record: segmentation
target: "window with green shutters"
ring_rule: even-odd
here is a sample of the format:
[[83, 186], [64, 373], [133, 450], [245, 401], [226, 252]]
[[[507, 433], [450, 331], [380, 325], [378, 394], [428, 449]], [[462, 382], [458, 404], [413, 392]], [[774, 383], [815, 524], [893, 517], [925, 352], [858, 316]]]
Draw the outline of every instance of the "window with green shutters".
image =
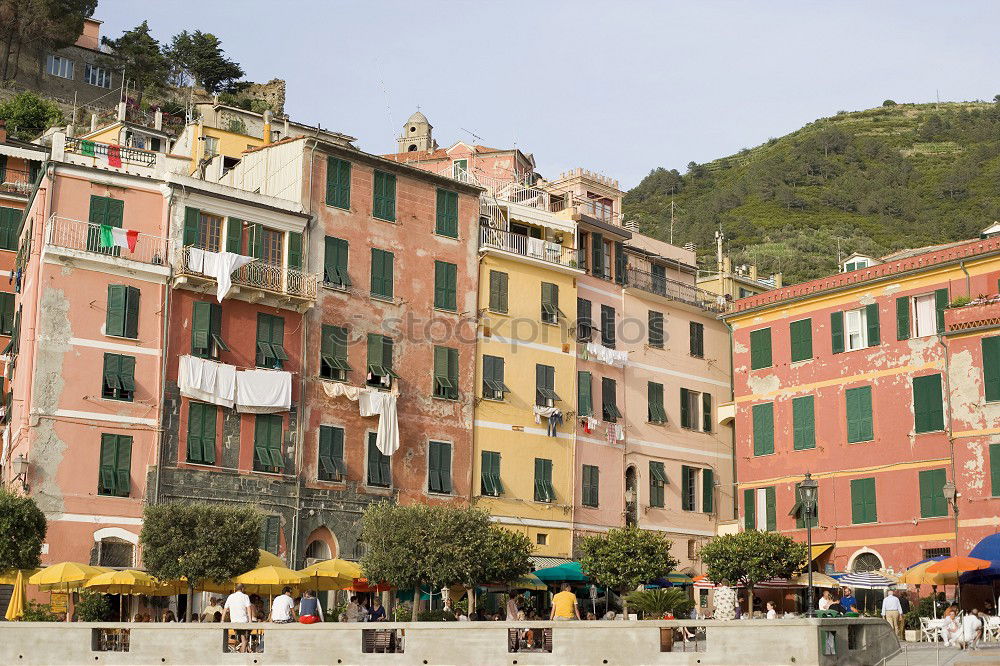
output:
[[830, 314], [831, 342], [832, 353], [837, 354], [845, 351], [844, 326], [844, 312], [837, 311]]
[[603, 234], [594, 232], [590, 234], [592, 262], [591, 271], [594, 276], [605, 278], [610, 277], [608, 273], [608, 268], [605, 262]]
[[437, 189], [435, 233], [454, 238], [458, 238], [458, 197], [457, 193], [441, 189]]
[[493, 312], [505, 314], [508, 312], [508, 273], [494, 270], [490, 270], [489, 285], [489, 310]]
[[[691, 356], [698, 358], [704, 358], [704, 325], [699, 322], [691, 321], [689, 324], [689, 351]], [[661, 335], [659, 348], [662, 348], [662, 332]], [[662, 331], [662, 320], [661, 318], [660, 325]]]
[[536, 364], [536, 405], [546, 407], [554, 406], [554, 402], [562, 400], [554, 391], [554, 367], [541, 364]]
[[615, 380], [611, 378], [602, 377], [601, 383], [602, 387], [602, 420], [613, 423], [623, 416], [617, 406], [617, 385]]
[[284, 318], [264, 313], [258, 313], [256, 343], [257, 350], [256, 357], [256, 367], [279, 369], [283, 368], [283, 362], [289, 358], [283, 344]]
[[714, 470], [707, 468], [701, 470], [702, 480], [702, 512], [707, 513], [714, 513], [714, 491], [715, 485], [714, 474]]
[[100, 229], [102, 225], [119, 228], [123, 227], [124, 201], [96, 195], [90, 195], [89, 224], [87, 234], [87, 251], [116, 256], [120, 255], [120, 247], [102, 247], [100, 242], [101, 234]]
[[812, 335], [811, 318], [791, 322], [790, 327], [791, 362], [812, 359]]
[[649, 477], [650, 481], [649, 494], [649, 506], [656, 508], [663, 508], [665, 505], [665, 488], [667, 481], [663, 463], [658, 461], [649, 461]]
[[765, 515], [765, 519], [764, 528], [768, 531], [776, 531], [776, 496], [775, 487], [767, 487], [762, 490], [764, 495]]
[[577, 376], [578, 416], [583, 417], [593, 416], [592, 377], [590, 371], [578, 371]]
[[327, 160], [326, 185], [326, 205], [348, 210], [350, 209], [351, 182], [351, 163], [335, 157], [329, 156]]
[[[796, 484], [794, 489], [796, 501], [791, 513], [796, 519], [796, 527], [802, 529], [806, 527], [807, 518], [805, 504], [802, 499], [801, 484]], [[808, 521], [813, 528], [818, 526], [818, 514], [819, 494], [817, 488], [817, 494], [815, 502], [808, 514]]]
[[135, 386], [135, 357], [123, 355], [105, 353], [103, 365], [102, 398], [123, 401], [133, 401]]
[[681, 508], [685, 511], [696, 511], [697, 507], [697, 483], [698, 469], [691, 467], [682, 465], [681, 470]]
[[451, 263], [439, 261], [435, 261], [435, 286], [434, 307], [438, 309], [453, 311], [457, 311], [457, 265]]
[[559, 308], [559, 296], [558, 285], [551, 283], [541, 282], [541, 320], [546, 323], [553, 324], [558, 323], [558, 318], [562, 314]]
[[845, 390], [846, 405], [848, 439], [850, 443], [857, 442], [870, 441], [874, 439], [873, 430], [872, 398], [871, 386], [862, 386]]
[[346, 381], [347, 373], [352, 369], [348, 362], [348, 330], [344, 327], [328, 325], [323, 325], [321, 331], [320, 368], [320, 377], [337, 381]]
[[188, 418], [187, 453], [187, 462], [202, 464], [215, 464], [217, 409], [217, 405], [190, 401], [189, 403]]
[[283, 471], [285, 466], [282, 449], [282, 434], [283, 420], [280, 414], [256, 414], [255, 419], [254, 450], [254, 470], [259, 471], [277, 473]]
[[552, 482], [552, 461], [549, 459], [535, 458], [534, 489], [534, 500], [538, 502], [545, 502], [550, 503], [554, 501], [556, 496]]
[[816, 445], [815, 430], [814, 396], [808, 395], [792, 399], [793, 423], [793, 450], [799, 450], [814, 449]]
[[433, 394], [435, 398], [450, 399], [458, 399], [459, 389], [458, 378], [459, 372], [458, 361], [458, 349], [439, 346], [434, 346], [433, 368], [434, 376]]
[[433, 493], [452, 494], [451, 458], [452, 447], [450, 443], [444, 442], [430, 441], [429, 446], [428, 473], [428, 490]]
[[341, 481], [345, 479], [347, 474], [344, 458], [344, 429], [340, 427], [321, 425], [319, 429], [318, 465], [317, 472], [318, 479], [322, 481]]
[[873, 523], [877, 522], [876, 493], [875, 477], [853, 479], [851, 483], [852, 523], [856, 524]]
[[989, 445], [989, 457], [991, 484], [991, 495], [994, 497], [1000, 497], [1000, 443], [995, 443]]
[[599, 467], [591, 465], [582, 465], [582, 505], [589, 507], [599, 507]]
[[505, 383], [505, 362], [503, 357], [483, 355], [483, 398], [491, 400], [503, 400], [505, 396], [510, 390]]
[[[774, 486], [754, 489], [745, 489], [743, 494], [744, 510], [744, 529], [749, 530], [759, 530], [774, 531], [776, 527], [776, 499]], [[758, 511], [759, 501], [763, 506], [763, 515]]]
[[367, 334], [367, 370], [366, 381], [368, 385], [383, 388], [390, 388], [391, 378], [398, 378], [398, 374], [393, 370], [393, 359], [394, 343], [392, 338], [379, 334]]
[[593, 338], [592, 303], [590, 300], [577, 297], [577, 310], [575, 326], [576, 330], [576, 338], [578, 342], [591, 342]]
[[132, 436], [113, 434], [101, 434], [101, 441], [99, 467], [98, 494], [102, 495], [126, 497], [130, 496], [131, 454], [133, 440]]
[[947, 502], [943, 493], [943, 487], [947, 480], [945, 468], [932, 470], [919, 471], [920, 510], [922, 518], [939, 517], [947, 516], [948, 512]]
[[0, 335], [9, 336], [13, 335], [15, 312], [15, 294], [7, 292], [0, 292]]
[[702, 431], [708, 433], [712, 432], [713, 419], [712, 402], [712, 395], [706, 391], [701, 394], [702, 402]]
[[387, 488], [391, 486], [391, 478], [390, 457], [383, 454], [378, 448], [376, 444], [377, 440], [377, 434], [371, 431], [368, 435], [367, 460], [367, 483], [371, 486]]
[[280, 516], [268, 515], [263, 518], [260, 529], [258, 548], [274, 554], [278, 553], [280, 541]]
[[373, 217], [388, 221], [396, 221], [396, 176], [385, 172], [375, 171], [373, 183]]
[[647, 382], [647, 420], [652, 423], [660, 424], [665, 423], [667, 419], [664, 406], [664, 395], [663, 384], [654, 382]]
[[287, 268], [294, 270], [301, 270], [303, 265], [303, 257], [302, 253], [303, 241], [303, 237], [302, 233], [294, 232], [287, 232], [287, 242], [288, 246], [287, 253]]
[[601, 344], [606, 347], [611, 349], [615, 348], [616, 342], [616, 315], [615, 308], [607, 305], [601, 305], [601, 335], [602, 339]]
[[698, 393], [682, 387], [680, 390], [680, 427], [687, 429], [697, 429], [697, 414], [697, 399]]
[[615, 274], [614, 278], [616, 283], [620, 285], [624, 285], [626, 281], [627, 258], [624, 249], [624, 243], [615, 240], [614, 247], [614, 260]]
[[983, 337], [981, 342], [983, 365], [984, 388], [985, 400], [989, 402], [1000, 401], [1000, 336]]
[[756, 493], [754, 489], [745, 489], [743, 492], [744, 526], [744, 530], [752, 530], [757, 528], [756, 517]]
[[242, 233], [243, 229], [244, 221], [240, 219], [229, 216], [226, 220], [226, 251], [238, 254], [244, 254], [243, 247], [243, 237]]
[[771, 328], [763, 328], [750, 332], [751, 359], [751, 369], [758, 369], [771, 367], [772, 363], [771, 334]]
[[0, 207], [0, 249], [11, 250], [18, 250], [18, 231], [22, 214], [22, 210], [6, 207]]
[[500, 471], [501, 456], [499, 452], [489, 451], [483, 450], [481, 456], [481, 494], [485, 496], [500, 496], [504, 491], [503, 485], [501, 480]]
[[935, 300], [936, 322], [936, 332], [942, 335], [945, 331], [944, 311], [949, 307], [949, 297], [948, 288], [940, 289], [934, 291]]
[[913, 396], [915, 432], [921, 433], [944, 430], [944, 419], [941, 374], [933, 374], [913, 378]]
[[910, 313], [910, 297], [900, 297], [895, 300], [896, 306], [896, 316], [897, 340], [905, 340], [909, 339], [911, 334]]
[[325, 284], [340, 288], [346, 288], [352, 286], [352, 282], [349, 276], [348, 271], [349, 244], [346, 240], [326, 235], [324, 242], [324, 268], [323, 279]]
[[774, 454], [774, 406], [773, 402], [754, 405], [752, 409], [752, 419], [754, 454], [756, 456]]
[[192, 305], [192, 355], [202, 358], [218, 359], [221, 351], [230, 351], [222, 337], [222, 304], [202, 301], [195, 301]]
[[138, 325], [140, 292], [138, 288], [124, 285], [108, 285], [105, 335], [135, 339], [138, 337]]
[[372, 247], [371, 254], [371, 293], [373, 297], [388, 299], [392, 299], [394, 292], [394, 256], [391, 252]]
[[659, 349], [663, 349], [664, 345], [664, 318], [662, 312], [650, 310], [648, 313], [648, 343], [651, 348]]

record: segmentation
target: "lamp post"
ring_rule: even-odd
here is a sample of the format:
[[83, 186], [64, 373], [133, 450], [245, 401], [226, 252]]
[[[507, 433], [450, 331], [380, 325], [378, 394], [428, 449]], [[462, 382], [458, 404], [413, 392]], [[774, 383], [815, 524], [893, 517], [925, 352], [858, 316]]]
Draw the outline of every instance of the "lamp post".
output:
[[816, 502], [818, 487], [818, 483], [811, 478], [811, 473], [807, 472], [803, 481], [799, 486], [800, 498], [805, 517], [807, 532], [807, 608], [807, 616], [814, 616], [814, 600], [812, 554], [812, 535], [811, 535], [813, 512]]
[[[958, 517], [959, 509], [957, 503], [958, 494], [956, 484], [952, 481], [947, 481], [942, 488], [942, 493], [946, 501], [952, 506], [954, 519], [955, 537], [955, 557], [959, 556], [959, 534], [958, 536], [959, 522]], [[961, 593], [960, 582], [956, 580], [956, 601], [961, 609]], [[961, 572], [956, 570], [956, 579]]]
[[12, 467], [14, 474], [13, 481], [20, 481], [22, 489], [26, 494], [29, 490], [27, 479], [30, 464], [27, 458], [23, 454], [19, 454], [17, 458], [12, 461], [13, 463]]

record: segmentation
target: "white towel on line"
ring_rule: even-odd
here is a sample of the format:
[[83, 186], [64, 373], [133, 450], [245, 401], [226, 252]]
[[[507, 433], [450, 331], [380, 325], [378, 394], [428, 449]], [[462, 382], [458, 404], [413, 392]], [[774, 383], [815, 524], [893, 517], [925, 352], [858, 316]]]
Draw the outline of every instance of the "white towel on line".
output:
[[188, 355], [179, 357], [178, 386], [181, 394], [194, 399], [230, 408], [234, 406], [235, 394], [236, 370], [234, 366]]
[[290, 411], [291, 407], [291, 373], [286, 371], [258, 369], [236, 372], [236, 408], [238, 412], [263, 414]]

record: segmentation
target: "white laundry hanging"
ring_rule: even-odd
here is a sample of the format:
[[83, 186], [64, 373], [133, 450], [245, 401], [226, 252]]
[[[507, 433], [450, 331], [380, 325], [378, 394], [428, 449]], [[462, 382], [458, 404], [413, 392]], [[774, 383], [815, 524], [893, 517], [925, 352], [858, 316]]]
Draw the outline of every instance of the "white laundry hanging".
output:
[[194, 247], [188, 247], [187, 265], [187, 269], [193, 272], [200, 273], [204, 273], [204, 264], [206, 251], [200, 248]]
[[354, 387], [338, 382], [323, 382], [323, 389], [329, 397], [337, 397], [342, 396], [359, 403], [359, 412], [362, 417], [378, 416], [379, 420], [376, 434], [376, 447], [381, 451], [383, 455], [390, 456], [400, 448], [397, 406], [398, 391], [387, 392], [369, 388]]
[[236, 372], [236, 408], [238, 412], [264, 414], [291, 411], [291, 373], [277, 370], [256, 369]]
[[333, 382], [325, 381], [321, 383], [324, 391], [328, 397], [338, 397], [343, 396], [353, 401], [358, 401], [361, 394], [367, 391], [367, 389], [353, 386], [340, 382]]
[[627, 351], [611, 349], [597, 343], [591, 342], [586, 344], [586, 349], [588, 357], [598, 360], [608, 365], [621, 368], [627, 364], [628, 356]]
[[255, 260], [255, 258], [228, 252], [215, 253], [211, 260], [214, 273], [208, 271], [210, 260], [206, 254], [206, 274], [215, 277], [217, 284], [217, 300], [221, 303], [232, 287], [232, 273]]
[[236, 388], [236, 370], [235, 366], [187, 355], [179, 357], [178, 384], [181, 395], [202, 401], [230, 408], [234, 407]]

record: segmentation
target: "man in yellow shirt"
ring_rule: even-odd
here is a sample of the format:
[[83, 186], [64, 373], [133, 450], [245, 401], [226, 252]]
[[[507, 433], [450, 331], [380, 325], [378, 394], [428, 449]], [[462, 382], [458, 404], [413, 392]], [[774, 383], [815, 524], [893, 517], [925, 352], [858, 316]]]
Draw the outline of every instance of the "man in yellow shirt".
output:
[[562, 591], [553, 596], [550, 620], [560, 621], [580, 620], [580, 615], [576, 595], [572, 592], [569, 583], [564, 583], [560, 586]]

